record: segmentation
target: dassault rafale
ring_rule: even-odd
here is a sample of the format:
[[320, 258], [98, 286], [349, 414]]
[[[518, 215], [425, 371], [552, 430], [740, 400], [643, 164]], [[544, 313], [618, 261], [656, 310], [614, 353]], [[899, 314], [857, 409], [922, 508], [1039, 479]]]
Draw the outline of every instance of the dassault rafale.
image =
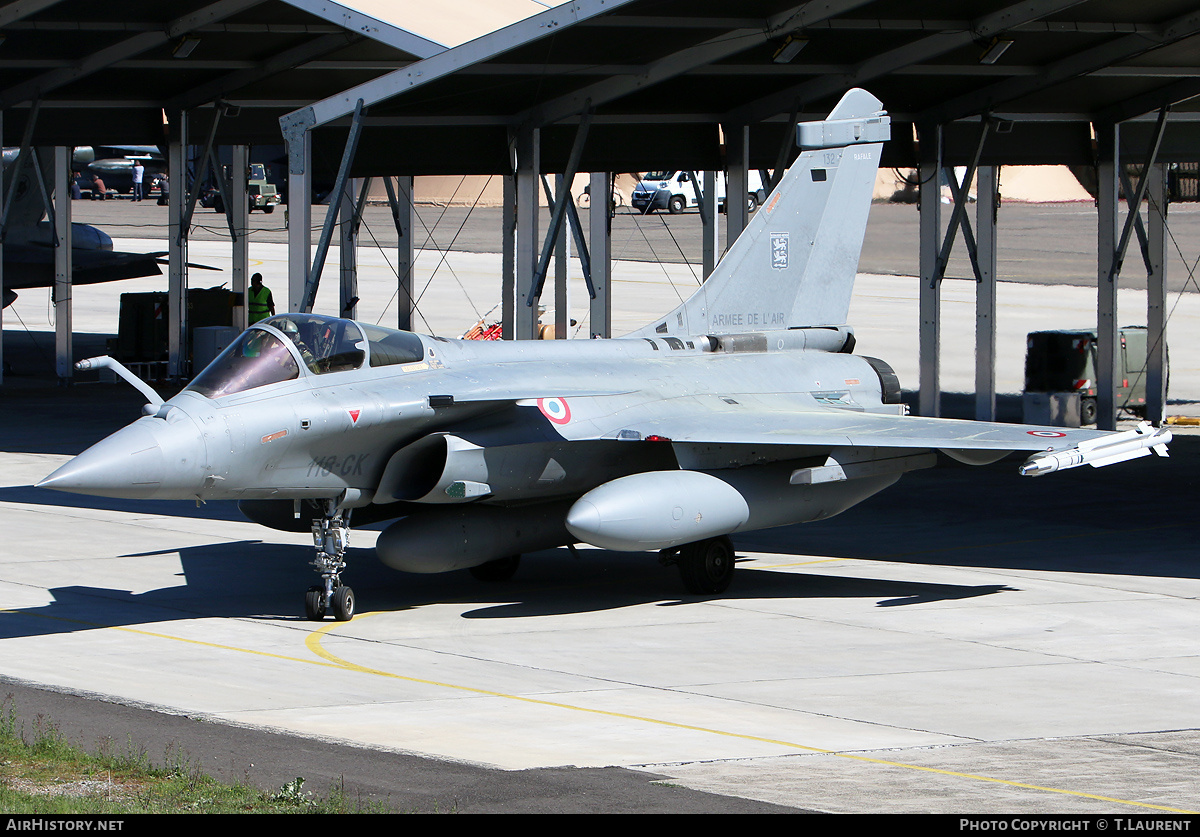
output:
[[[675, 310], [623, 339], [476, 342], [435, 338], [317, 314], [286, 313], [255, 324], [177, 395], [165, 401], [131, 374], [127, 378], [149, 398], [144, 416], [80, 454], [39, 483], [45, 488], [117, 498], [235, 500], [251, 520], [286, 531], [313, 530], [320, 581], [304, 597], [307, 618], [349, 620], [356, 609], [354, 593], [342, 580], [350, 525], [392, 521], [379, 536], [375, 552], [386, 565], [406, 572], [429, 573], [468, 568], [480, 579], [506, 579], [516, 571], [521, 553], [582, 542], [613, 551], [658, 551], [679, 569], [688, 591], [711, 595], [727, 589], [735, 566], [731, 534], [831, 517], [895, 483], [904, 472], [934, 466], [938, 451], [966, 464], [989, 464], [1013, 452], [1029, 453], [1019, 472], [1030, 477], [1085, 464], [1102, 466], [1155, 452], [1164, 456], [1171, 433], [1145, 424], [1123, 433], [907, 416], [895, 372], [882, 360], [856, 355], [847, 315], [882, 145], [890, 135], [889, 118], [873, 95], [857, 88], [847, 93], [825, 120], [795, 126], [800, 155], [706, 282]], [[102, 357], [81, 365], [116, 364]]]

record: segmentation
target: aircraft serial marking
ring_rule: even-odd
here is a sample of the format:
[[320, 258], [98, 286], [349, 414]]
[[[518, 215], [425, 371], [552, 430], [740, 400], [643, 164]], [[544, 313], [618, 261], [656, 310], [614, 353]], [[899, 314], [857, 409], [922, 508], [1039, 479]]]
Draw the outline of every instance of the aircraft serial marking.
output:
[[307, 472], [308, 476], [328, 475], [351, 476], [361, 476], [363, 472], [363, 465], [370, 454], [351, 454], [343, 457], [333, 455], [313, 459]]

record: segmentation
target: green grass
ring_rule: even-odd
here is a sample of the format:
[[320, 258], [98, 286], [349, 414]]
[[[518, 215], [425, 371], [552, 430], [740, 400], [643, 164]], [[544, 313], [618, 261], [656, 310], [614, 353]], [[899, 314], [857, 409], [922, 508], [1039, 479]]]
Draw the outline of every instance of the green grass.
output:
[[11, 696], [0, 702], [0, 811], [9, 814], [259, 813], [383, 813], [395, 810], [377, 802], [349, 799], [340, 785], [321, 796], [307, 789], [302, 776], [272, 792], [242, 784], [224, 784], [202, 773], [181, 756], [165, 767], [152, 765], [144, 751], [130, 742], [124, 747], [103, 746], [98, 753], [89, 753], [69, 743], [53, 721], [39, 716], [29, 731], [18, 721]]

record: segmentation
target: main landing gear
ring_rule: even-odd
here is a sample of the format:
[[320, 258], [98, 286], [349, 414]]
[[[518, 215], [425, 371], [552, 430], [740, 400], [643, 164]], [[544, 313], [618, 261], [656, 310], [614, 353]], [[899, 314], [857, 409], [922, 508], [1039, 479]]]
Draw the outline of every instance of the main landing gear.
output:
[[355, 597], [352, 589], [341, 582], [340, 573], [346, 567], [345, 554], [349, 541], [349, 511], [339, 510], [334, 500], [326, 500], [324, 504], [324, 517], [313, 521], [312, 530], [317, 554], [311, 563], [321, 575], [323, 583], [310, 587], [305, 596], [305, 613], [307, 620], [322, 621], [330, 608], [336, 621], [348, 621], [353, 617], [355, 609]]
[[719, 594], [725, 591], [731, 583], [735, 566], [735, 552], [731, 541], [726, 535], [684, 545], [675, 549], [665, 550], [660, 560], [667, 564], [673, 563], [678, 566], [683, 584], [689, 593], [701, 595]]

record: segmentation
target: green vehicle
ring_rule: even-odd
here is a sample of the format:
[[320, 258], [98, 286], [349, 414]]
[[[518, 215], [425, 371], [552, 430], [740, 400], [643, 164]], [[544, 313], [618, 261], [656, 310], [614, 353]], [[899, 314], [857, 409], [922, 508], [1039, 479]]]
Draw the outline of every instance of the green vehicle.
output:
[[[1080, 396], [1080, 420], [1083, 425], [1095, 424], [1097, 409], [1097, 383], [1096, 379], [1097, 337], [1093, 330], [1064, 330], [1036, 332], [1027, 334], [1027, 353], [1025, 367], [1025, 392], [1078, 392]], [[1128, 326], [1120, 329], [1120, 345], [1118, 361], [1118, 377], [1115, 382], [1114, 399], [1117, 406], [1141, 417], [1146, 416], [1146, 385], [1147, 329], [1142, 326]]]
[[249, 176], [247, 186], [247, 191], [249, 198], [250, 210], [259, 209], [269, 214], [273, 211], [275, 206], [281, 202], [281, 197], [276, 186], [267, 179], [265, 167], [261, 162], [249, 165]]
[[[259, 209], [268, 214], [273, 212], [276, 205], [282, 202], [276, 185], [268, 180], [264, 164], [254, 162], [248, 168], [247, 192], [250, 212]], [[221, 213], [225, 211], [224, 203], [219, 190], [211, 186], [204, 194], [200, 201], [201, 205]], [[228, 189], [228, 167], [224, 167], [227, 187]]]

